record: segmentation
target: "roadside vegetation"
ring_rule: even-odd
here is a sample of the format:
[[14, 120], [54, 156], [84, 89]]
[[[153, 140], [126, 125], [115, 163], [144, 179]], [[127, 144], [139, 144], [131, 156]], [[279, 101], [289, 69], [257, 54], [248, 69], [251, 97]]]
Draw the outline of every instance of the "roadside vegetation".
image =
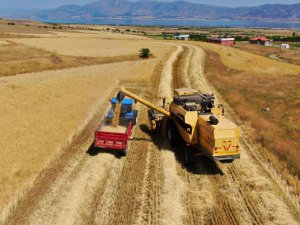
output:
[[[300, 172], [300, 157], [299, 159], [300, 139], [300, 101], [300, 80], [298, 74], [290, 75], [279, 72], [271, 75], [264, 73], [263, 68], [260, 72], [250, 71], [243, 71], [231, 68], [222, 63], [223, 55], [211, 50], [206, 46], [207, 57], [206, 62], [206, 74], [209, 81], [230, 105], [244, 123], [250, 125], [253, 129], [250, 135], [261, 145], [262, 150], [261, 154], [269, 155], [271, 163], [277, 168], [289, 183], [291, 185], [295, 187], [294, 193], [300, 195], [300, 186], [299, 182]], [[235, 61], [240, 61], [240, 57], [235, 57]], [[275, 159], [272, 154], [276, 155]], [[262, 64], [267, 62], [261, 62]]]
[[143, 48], [138, 52], [140, 52], [139, 56], [141, 57], [139, 58], [146, 59], [148, 58], [152, 55], [150, 49], [148, 48]]

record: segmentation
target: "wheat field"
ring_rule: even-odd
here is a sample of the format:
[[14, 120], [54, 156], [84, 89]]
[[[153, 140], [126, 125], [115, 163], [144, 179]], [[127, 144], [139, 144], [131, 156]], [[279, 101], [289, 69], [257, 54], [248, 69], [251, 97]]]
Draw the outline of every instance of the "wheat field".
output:
[[[40, 172], [43, 168], [54, 156], [60, 152], [62, 146], [75, 135], [78, 129], [85, 124], [85, 120], [102, 104], [108, 104], [108, 102], [103, 102], [111, 92], [116, 85], [118, 80], [129, 80], [133, 81], [142, 80], [148, 80], [153, 71], [155, 66], [163, 53], [170, 51], [171, 47], [165, 46], [156, 54], [159, 58], [130, 62], [124, 62], [83, 67], [79, 68], [25, 74], [2, 78], [0, 80], [0, 87], [1, 117], [0, 122], [1, 138], [0, 143], [2, 147], [1, 155], [0, 176], [1, 185], [0, 190], [0, 210], [13, 199], [12, 198], [22, 193], [22, 187], [31, 180], [34, 176]], [[154, 50], [155, 44], [151, 44]]]
[[116, 40], [149, 40], [149, 38], [143, 36], [137, 35], [123, 34], [117, 33], [110, 31], [97, 31], [83, 30], [79, 30], [81, 31], [71, 32], [51, 32], [57, 37], [77, 38], [95, 38], [99, 39]]

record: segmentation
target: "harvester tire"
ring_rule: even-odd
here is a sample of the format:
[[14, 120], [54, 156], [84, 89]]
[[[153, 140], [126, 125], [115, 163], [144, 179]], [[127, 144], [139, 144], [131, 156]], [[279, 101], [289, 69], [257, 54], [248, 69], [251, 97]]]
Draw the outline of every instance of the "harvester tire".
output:
[[228, 164], [232, 163], [234, 160], [235, 159], [229, 159], [221, 161], [221, 163]]
[[179, 143], [181, 138], [178, 132], [178, 130], [175, 123], [172, 121], [168, 121], [167, 124], [167, 136], [168, 140], [172, 147], [174, 147], [178, 146]]
[[192, 166], [194, 162], [194, 153], [193, 149], [191, 149], [187, 148], [185, 151], [185, 166]]

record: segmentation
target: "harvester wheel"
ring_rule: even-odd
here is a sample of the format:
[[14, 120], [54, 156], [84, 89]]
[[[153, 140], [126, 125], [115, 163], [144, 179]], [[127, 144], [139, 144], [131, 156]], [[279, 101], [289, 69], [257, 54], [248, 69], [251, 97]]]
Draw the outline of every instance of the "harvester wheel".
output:
[[174, 147], [178, 145], [181, 137], [180, 136], [178, 132], [177, 128], [174, 122], [172, 121], [168, 121], [167, 124], [167, 134], [168, 140], [172, 147]]
[[187, 148], [185, 151], [185, 166], [192, 166], [194, 162], [194, 154], [193, 149], [191, 149]]
[[229, 159], [225, 160], [221, 161], [221, 162], [226, 164], [227, 163], [231, 163], [235, 160], [233, 159]]

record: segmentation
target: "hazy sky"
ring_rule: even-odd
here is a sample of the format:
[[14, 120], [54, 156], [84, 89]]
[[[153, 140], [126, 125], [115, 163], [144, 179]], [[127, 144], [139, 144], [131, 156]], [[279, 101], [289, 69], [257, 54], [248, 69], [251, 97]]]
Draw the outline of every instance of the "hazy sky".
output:
[[[83, 5], [91, 2], [95, 0], [50, 0], [52, 1], [40, 0], [0, 0], [0, 8], [10, 8], [14, 7], [23, 8], [53, 8], [62, 5], [68, 4], [72, 4]], [[217, 0], [213, 1], [209, 0], [186, 0], [188, 1], [198, 3], [208, 4], [213, 5], [228, 6], [232, 7], [241, 6], [255, 6], [268, 3], [273, 4], [271, 3], [287, 4], [300, 3], [300, 0], [246, 0], [242, 1], [238, 0]], [[159, 1], [174, 1], [172, 0], [156, 0]]]

